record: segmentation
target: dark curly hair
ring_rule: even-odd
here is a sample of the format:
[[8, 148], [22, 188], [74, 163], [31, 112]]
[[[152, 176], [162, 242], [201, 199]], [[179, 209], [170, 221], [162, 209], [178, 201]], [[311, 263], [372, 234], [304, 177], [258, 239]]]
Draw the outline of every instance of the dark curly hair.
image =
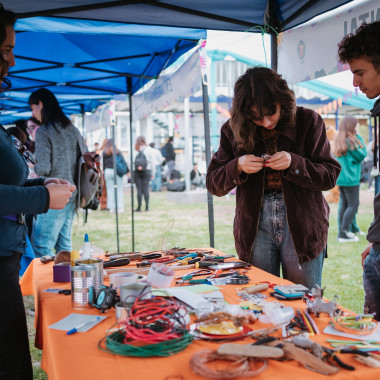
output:
[[[15, 13], [11, 11], [5, 10], [2, 4], [0, 2], [0, 44], [1, 46], [7, 37], [7, 27], [9, 26], [13, 27], [16, 21], [16, 17]], [[0, 53], [0, 80], [2, 81], [1, 86], [2, 89], [8, 89], [11, 87], [9, 79], [5, 77], [8, 71], [9, 65], [7, 61], [3, 57]]]
[[[232, 104], [231, 113], [230, 125], [238, 148], [248, 152], [252, 151], [255, 144], [255, 138], [258, 126], [253, 121], [273, 114], [276, 109], [276, 104], [281, 105], [281, 114], [278, 128], [285, 128], [294, 126], [295, 122], [296, 106], [296, 101], [294, 93], [288, 86], [286, 81], [277, 73], [269, 68], [259, 67], [250, 68], [241, 76], [240, 76], [234, 85], [234, 96]], [[254, 106], [257, 111], [253, 114], [252, 107]]]
[[357, 59], [366, 56], [373, 65], [376, 71], [380, 72], [380, 20], [369, 24], [364, 23], [353, 33], [346, 35], [338, 45], [338, 51], [339, 61], [343, 63], [350, 63], [353, 59]]

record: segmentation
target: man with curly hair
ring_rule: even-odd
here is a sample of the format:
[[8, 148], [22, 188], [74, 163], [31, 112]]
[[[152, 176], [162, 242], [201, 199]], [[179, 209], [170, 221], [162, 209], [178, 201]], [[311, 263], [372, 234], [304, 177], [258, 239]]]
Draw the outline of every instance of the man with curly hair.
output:
[[[375, 136], [374, 149], [374, 167], [378, 161], [379, 157], [376, 157], [379, 153], [377, 137], [379, 132], [378, 129], [380, 121], [380, 20], [369, 24], [364, 24], [360, 26], [356, 32], [345, 36], [338, 46], [339, 61], [343, 63], [348, 63], [350, 69], [354, 75], [353, 80], [353, 86], [358, 87], [370, 100], [378, 97], [370, 114], [374, 119]], [[365, 293], [365, 303], [367, 311], [375, 314], [375, 319], [380, 320], [380, 193], [374, 198], [374, 219], [369, 228], [367, 238], [369, 244], [362, 253], [363, 275], [363, 282]]]

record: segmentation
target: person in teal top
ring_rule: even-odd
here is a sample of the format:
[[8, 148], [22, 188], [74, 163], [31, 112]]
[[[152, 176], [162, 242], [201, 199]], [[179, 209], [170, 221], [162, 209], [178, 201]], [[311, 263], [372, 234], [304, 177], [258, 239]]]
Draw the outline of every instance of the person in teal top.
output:
[[333, 152], [340, 164], [342, 169], [337, 181], [340, 191], [340, 200], [338, 210], [338, 223], [339, 227], [338, 240], [340, 242], [358, 241], [358, 237], [353, 234], [355, 233], [350, 232], [350, 227], [355, 217], [359, 204], [359, 196], [361, 172], [361, 163], [367, 155], [365, 144], [361, 136], [356, 133], [356, 128], [358, 121], [355, 117], [349, 116], [345, 116], [342, 120], [339, 126], [339, 130], [333, 142]]

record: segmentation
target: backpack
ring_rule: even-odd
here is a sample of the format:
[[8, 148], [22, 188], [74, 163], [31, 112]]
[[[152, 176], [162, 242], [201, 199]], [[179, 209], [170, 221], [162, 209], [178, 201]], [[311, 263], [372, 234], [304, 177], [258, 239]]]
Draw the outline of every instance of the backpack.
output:
[[119, 177], [123, 177], [125, 175], [129, 172], [128, 166], [124, 159], [124, 158], [121, 153], [117, 153], [119, 154], [116, 154], [116, 170], [117, 174]]
[[77, 206], [86, 210], [90, 209], [97, 210], [102, 190], [102, 185], [100, 165], [99, 166], [100, 158], [96, 152], [88, 152], [83, 138], [80, 134], [79, 130], [75, 128], [81, 155], [80, 155], [78, 164], [77, 187], [78, 193]]
[[147, 166], [148, 162], [146, 157], [142, 151], [141, 152], [140, 150], [135, 159], [135, 170], [141, 172], [145, 171], [147, 168]]

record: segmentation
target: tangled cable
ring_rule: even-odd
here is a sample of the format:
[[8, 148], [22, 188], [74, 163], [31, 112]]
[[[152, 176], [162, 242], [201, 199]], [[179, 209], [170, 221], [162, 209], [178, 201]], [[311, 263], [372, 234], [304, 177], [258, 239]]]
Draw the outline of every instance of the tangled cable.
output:
[[[257, 375], [266, 369], [268, 365], [267, 360], [260, 358], [260, 359], [249, 357], [245, 357], [232, 355], [218, 354], [216, 350], [210, 350], [208, 349], [197, 352], [190, 360], [190, 365], [195, 374], [200, 376], [212, 379], [227, 379], [241, 377], [249, 377]], [[206, 364], [214, 361], [226, 361], [231, 362], [223, 368], [218, 369], [213, 362], [214, 369], [211, 368]], [[252, 367], [256, 362], [260, 362], [263, 364], [257, 369], [252, 369]]]
[[108, 352], [125, 356], [137, 356], [141, 357], [162, 356], [169, 356], [181, 351], [194, 341], [192, 335], [187, 331], [184, 317], [187, 312], [174, 298], [156, 297], [150, 299], [146, 299], [142, 296], [137, 298], [133, 306], [128, 312], [127, 318], [123, 321], [119, 323], [117, 332], [107, 335], [99, 341], [98, 346], [101, 350]]
[[375, 331], [378, 326], [377, 322], [373, 318], [375, 317], [372, 315], [352, 315], [344, 316], [341, 309], [335, 316], [330, 319], [330, 325], [336, 329], [336, 330], [351, 334], [360, 335], [367, 335]]

